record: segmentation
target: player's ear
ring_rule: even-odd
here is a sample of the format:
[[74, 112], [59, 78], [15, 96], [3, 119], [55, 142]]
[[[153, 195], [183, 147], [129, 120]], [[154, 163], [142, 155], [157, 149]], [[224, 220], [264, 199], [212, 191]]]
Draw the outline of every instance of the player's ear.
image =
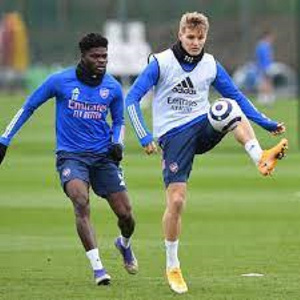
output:
[[182, 41], [181, 40], [182, 32], [179, 30], [177, 36], [178, 40]]

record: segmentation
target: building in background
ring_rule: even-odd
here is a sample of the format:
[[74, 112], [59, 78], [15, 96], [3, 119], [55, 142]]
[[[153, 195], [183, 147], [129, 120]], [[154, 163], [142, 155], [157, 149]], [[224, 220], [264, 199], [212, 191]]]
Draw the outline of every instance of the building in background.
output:
[[28, 36], [26, 27], [20, 14], [16, 12], [5, 14], [2, 19], [0, 25], [0, 87], [4, 88], [16, 89], [23, 88], [25, 83], [25, 75], [29, 65], [29, 55]]

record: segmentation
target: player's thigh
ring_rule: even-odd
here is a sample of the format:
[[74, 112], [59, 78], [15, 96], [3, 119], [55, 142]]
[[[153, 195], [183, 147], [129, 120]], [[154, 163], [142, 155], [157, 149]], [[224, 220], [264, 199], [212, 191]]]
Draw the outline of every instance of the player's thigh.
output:
[[80, 206], [84, 207], [84, 206], [88, 205], [89, 199], [89, 186], [87, 182], [80, 179], [72, 179], [65, 184], [65, 192], [66, 194], [76, 206]]
[[163, 138], [160, 144], [162, 151], [162, 160], [163, 176], [166, 188], [170, 183], [179, 182], [186, 182], [188, 179], [191, 171], [197, 144], [196, 137], [196, 132], [193, 125], [191, 128], [188, 128], [170, 137]]
[[111, 194], [119, 192], [126, 191], [126, 185], [124, 179], [123, 173], [121, 167], [120, 167], [110, 159], [102, 158], [100, 162], [90, 168], [90, 180], [91, 186], [93, 190], [97, 195], [101, 197], [106, 198]]
[[57, 158], [56, 166], [60, 177], [61, 185], [68, 197], [84, 196], [88, 193], [89, 179], [89, 168], [88, 163], [83, 160], [72, 157], [68, 155], [58, 155]]

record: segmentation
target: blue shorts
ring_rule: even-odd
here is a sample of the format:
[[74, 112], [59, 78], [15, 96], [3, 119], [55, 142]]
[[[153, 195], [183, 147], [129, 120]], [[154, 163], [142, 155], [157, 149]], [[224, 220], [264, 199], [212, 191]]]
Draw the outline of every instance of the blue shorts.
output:
[[163, 136], [159, 141], [160, 146], [162, 149], [162, 165], [164, 182], [166, 187], [171, 183], [178, 182], [187, 182], [191, 171], [195, 154], [202, 154], [214, 148], [226, 134], [215, 131], [206, 117], [198, 122], [175, 134]]
[[88, 183], [96, 194], [101, 197], [106, 198], [110, 194], [126, 190], [126, 188], [121, 168], [105, 154], [79, 153], [71, 153], [62, 151], [57, 153], [56, 167], [60, 175], [61, 183], [65, 191], [65, 184], [71, 180], [75, 179], [79, 179]]

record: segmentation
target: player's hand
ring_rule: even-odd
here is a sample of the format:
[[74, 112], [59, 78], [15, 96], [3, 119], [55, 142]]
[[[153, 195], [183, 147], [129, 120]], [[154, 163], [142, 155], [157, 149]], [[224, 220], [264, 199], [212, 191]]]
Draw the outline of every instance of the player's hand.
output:
[[7, 146], [3, 144], [0, 143], [0, 164], [1, 164], [5, 156], [7, 150]]
[[285, 132], [286, 130], [286, 128], [283, 122], [282, 122], [278, 124], [276, 130], [275, 130], [271, 133], [274, 135], [279, 135]]
[[144, 152], [145, 150], [146, 154], [150, 155], [154, 153], [157, 153], [157, 147], [154, 141], [153, 141], [144, 147]]
[[123, 158], [123, 146], [120, 144], [113, 144], [111, 147], [110, 151], [109, 152], [109, 157], [113, 160], [117, 162], [120, 162]]

